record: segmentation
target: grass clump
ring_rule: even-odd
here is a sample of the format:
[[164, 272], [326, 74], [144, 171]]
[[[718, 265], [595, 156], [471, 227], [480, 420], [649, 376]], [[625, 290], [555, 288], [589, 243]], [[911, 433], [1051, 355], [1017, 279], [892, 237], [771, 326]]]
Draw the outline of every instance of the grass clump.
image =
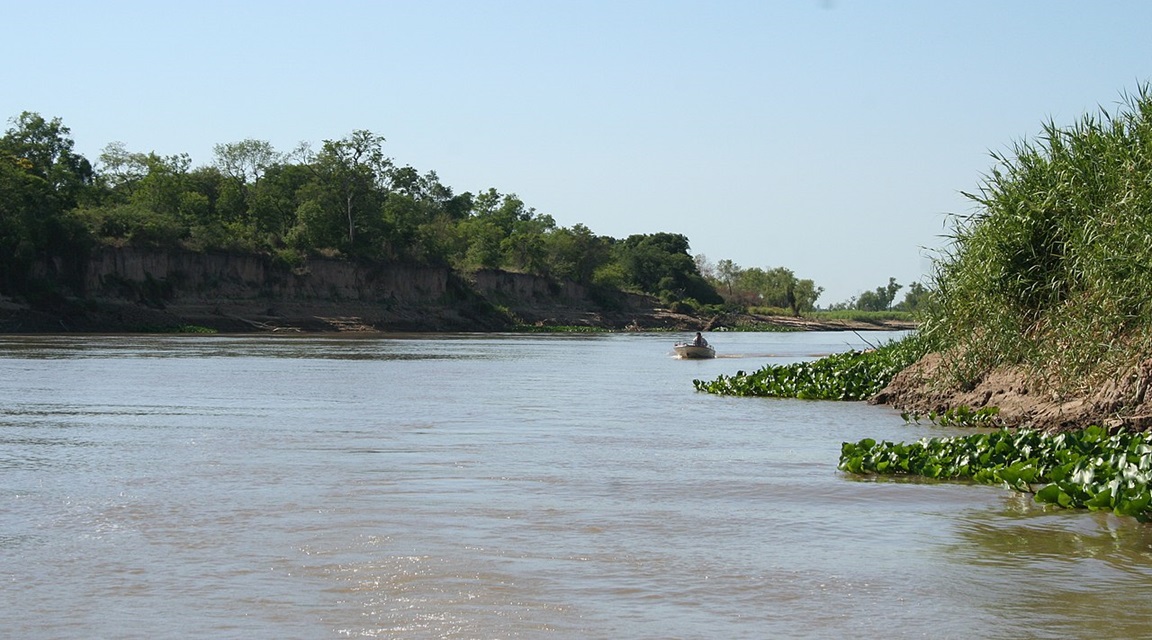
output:
[[714, 331], [735, 332], [759, 332], [780, 333], [797, 332], [806, 330], [800, 327], [772, 323], [756, 322], [747, 322], [714, 329]]
[[1070, 126], [1060, 127], [1049, 121], [1036, 141], [1016, 143], [1007, 154], [992, 154], [997, 163], [976, 194], [966, 194], [977, 206], [974, 213], [954, 220], [951, 246], [936, 263], [933, 298], [920, 329], [944, 359], [946, 382], [958, 388], [971, 388], [987, 373], [1000, 365], [1019, 365], [1039, 387], [1063, 397], [1086, 392], [1152, 350], [1152, 94], [1146, 84], [1134, 95], [1124, 95], [1115, 112], [1086, 115]]
[[837, 309], [835, 310], [827, 310], [813, 311], [806, 314], [811, 318], [824, 321], [836, 320], [880, 324], [891, 321], [906, 322], [914, 322], [919, 319], [914, 312], [896, 310], [880, 311], [872, 311], [848, 309]]

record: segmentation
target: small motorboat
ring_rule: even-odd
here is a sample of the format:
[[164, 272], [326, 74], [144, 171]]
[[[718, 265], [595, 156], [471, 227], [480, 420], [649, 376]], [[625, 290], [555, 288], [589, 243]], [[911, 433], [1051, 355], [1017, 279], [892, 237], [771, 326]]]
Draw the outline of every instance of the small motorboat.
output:
[[701, 359], [714, 358], [716, 353], [714, 348], [708, 344], [699, 345], [691, 343], [678, 343], [674, 345], [674, 350], [679, 358], [688, 359]]

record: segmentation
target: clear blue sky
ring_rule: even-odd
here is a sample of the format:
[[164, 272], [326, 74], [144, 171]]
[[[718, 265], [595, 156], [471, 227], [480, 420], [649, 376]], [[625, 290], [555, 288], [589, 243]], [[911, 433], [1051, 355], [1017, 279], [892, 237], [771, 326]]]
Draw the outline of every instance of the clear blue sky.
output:
[[196, 166], [213, 163], [212, 145], [252, 138], [270, 141], [281, 151], [367, 129], [387, 138], [386, 151], [397, 163], [435, 172], [458, 192], [488, 189], [514, 194], [564, 227], [584, 223], [596, 233], [616, 237], [664, 231], [686, 234], [693, 253], [750, 267], [786, 267], [826, 288], [818, 304], [838, 302], [896, 279], [903, 284], [923, 279], [932, 250], [944, 247], [948, 215], [972, 210], [960, 191], [973, 191], [993, 164], [989, 154], [1036, 135], [1047, 118], [1064, 125], [1100, 106], [1109, 107], [1152, 77], [1152, 2], [1032, 0], [772, 0], [751, 1], [545, 0], [295, 1], [0, 1], [5, 30], [5, 63], [0, 66], [0, 117], [6, 120], [26, 110], [64, 119], [81, 153], [94, 162], [106, 144], [119, 140], [130, 150], [190, 154]]

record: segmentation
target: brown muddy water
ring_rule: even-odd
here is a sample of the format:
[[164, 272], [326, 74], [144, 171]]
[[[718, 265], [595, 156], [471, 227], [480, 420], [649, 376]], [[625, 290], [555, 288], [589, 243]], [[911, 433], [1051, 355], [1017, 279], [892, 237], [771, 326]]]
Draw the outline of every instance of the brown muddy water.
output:
[[1123, 517], [1046, 509], [999, 487], [852, 478], [836, 470], [840, 444], [868, 437], [903, 441], [958, 431], [905, 423], [890, 409], [863, 404], [718, 397], [694, 392], [691, 381], [866, 345], [853, 333], [709, 334], [722, 357], [702, 362], [673, 359], [671, 334], [568, 336], [472, 335], [333, 337], [226, 337], [0, 336], [0, 636], [18, 638], [846, 638], [1134, 638], [1152, 634], [1152, 528]]

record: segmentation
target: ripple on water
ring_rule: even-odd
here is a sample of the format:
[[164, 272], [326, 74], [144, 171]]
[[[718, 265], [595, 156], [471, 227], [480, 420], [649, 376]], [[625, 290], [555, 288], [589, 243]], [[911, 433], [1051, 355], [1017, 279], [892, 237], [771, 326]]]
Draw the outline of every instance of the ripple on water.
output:
[[[668, 358], [669, 336], [644, 334], [569, 338], [521, 336], [378, 337], [371, 339], [0, 337], [0, 397], [15, 399], [0, 414], [0, 573], [8, 583], [0, 624], [13, 637], [122, 637], [649, 638], [979, 638], [1137, 637], [1152, 624], [1152, 538], [1144, 525], [1110, 515], [1052, 511], [997, 487], [852, 478], [835, 470], [841, 442], [868, 438], [911, 441], [943, 430], [903, 423], [892, 411], [862, 404], [717, 397], [692, 392], [691, 379], [731, 372], [729, 361], [685, 362]], [[802, 358], [853, 336], [723, 335], [725, 352]]]

